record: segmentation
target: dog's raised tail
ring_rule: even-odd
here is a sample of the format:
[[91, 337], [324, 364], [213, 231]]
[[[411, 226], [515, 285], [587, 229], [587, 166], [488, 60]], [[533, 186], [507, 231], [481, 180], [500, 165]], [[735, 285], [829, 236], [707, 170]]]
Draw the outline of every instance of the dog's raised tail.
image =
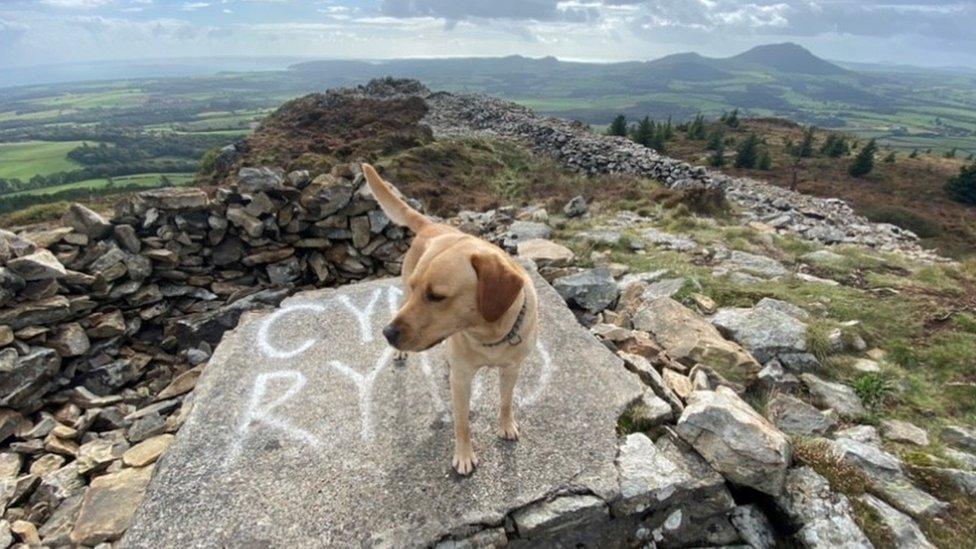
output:
[[383, 180], [373, 167], [369, 164], [363, 162], [362, 169], [370, 190], [384, 212], [395, 224], [404, 226], [416, 233], [422, 227], [430, 222], [424, 215], [414, 209], [399, 196], [390, 184]]

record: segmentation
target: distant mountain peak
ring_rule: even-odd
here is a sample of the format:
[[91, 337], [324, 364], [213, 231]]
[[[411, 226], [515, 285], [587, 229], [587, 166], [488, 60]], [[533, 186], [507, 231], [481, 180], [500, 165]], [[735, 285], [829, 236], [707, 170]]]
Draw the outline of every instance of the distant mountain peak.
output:
[[764, 66], [782, 72], [825, 75], [846, 73], [847, 71], [841, 67], [818, 57], [801, 45], [790, 42], [760, 45], [728, 59]]

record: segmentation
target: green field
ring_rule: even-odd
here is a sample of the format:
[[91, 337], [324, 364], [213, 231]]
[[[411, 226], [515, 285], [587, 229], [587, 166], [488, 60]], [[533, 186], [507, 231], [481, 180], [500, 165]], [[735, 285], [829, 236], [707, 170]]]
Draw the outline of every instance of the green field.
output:
[[69, 151], [81, 145], [81, 141], [48, 142], [42, 141], [25, 141], [27, 142], [0, 143], [0, 178], [28, 180], [36, 174], [45, 175], [79, 168], [81, 165], [71, 160], [66, 156]]
[[[173, 186], [184, 185], [194, 180], [194, 174], [182, 173], [171, 173], [167, 174], [155, 173], [146, 173], [113, 177], [112, 181], [115, 187], [120, 187], [134, 185], [141, 187], [149, 188], [158, 186], [163, 175], [167, 177]], [[47, 195], [66, 190], [82, 188], [97, 190], [106, 188], [109, 184], [109, 178], [98, 178], [78, 182], [0, 195], [0, 198], [28, 195], [37, 196]]]

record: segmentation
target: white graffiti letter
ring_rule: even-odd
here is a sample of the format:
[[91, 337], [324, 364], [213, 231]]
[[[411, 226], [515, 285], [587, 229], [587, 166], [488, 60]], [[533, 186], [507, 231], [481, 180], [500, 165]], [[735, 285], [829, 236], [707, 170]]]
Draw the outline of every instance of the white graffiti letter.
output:
[[353, 304], [347, 295], [341, 295], [338, 299], [340, 303], [356, 317], [360, 327], [362, 343], [367, 343], [372, 341], [373, 337], [370, 321], [373, 310], [379, 298], [382, 290], [377, 288], [373, 293], [367, 306], [362, 311]]
[[268, 316], [262, 321], [258, 331], [258, 346], [264, 354], [272, 358], [289, 358], [298, 355], [310, 348], [317, 341], [313, 338], [310, 338], [301, 343], [298, 347], [290, 350], [282, 350], [275, 347], [269, 340], [269, 331], [272, 325], [281, 317], [295, 311], [304, 310], [316, 312], [321, 312], [325, 310], [323, 306], [311, 303], [291, 305], [278, 310]]
[[329, 361], [329, 365], [348, 378], [356, 387], [358, 391], [362, 427], [361, 428], [361, 439], [366, 440], [371, 439], [373, 435], [371, 418], [372, 396], [372, 389], [377, 376], [391, 359], [394, 351], [391, 347], [386, 347], [370, 372], [365, 376], [346, 365], [336, 360]]
[[[260, 423], [275, 428], [284, 434], [314, 447], [318, 447], [320, 443], [319, 439], [309, 432], [299, 427], [294, 426], [284, 419], [273, 415], [273, 411], [299, 392], [306, 383], [306, 378], [302, 373], [292, 370], [286, 370], [259, 374], [255, 379], [249, 402], [238, 429], [238, 435], [235, 442], [225, 460], [225, 465], [232, 463], [240, 454], [243, 442], [251, 425]], [[277, 380], [285, 381], [289, 383], [285, 391], [268, 403], [263, 403], [268, 390], [269, 383]]]

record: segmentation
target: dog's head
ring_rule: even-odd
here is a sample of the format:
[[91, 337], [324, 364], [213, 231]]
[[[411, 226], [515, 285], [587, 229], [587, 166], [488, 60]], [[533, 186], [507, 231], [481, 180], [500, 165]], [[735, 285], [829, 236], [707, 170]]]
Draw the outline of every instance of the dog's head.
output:
[[424, 351], [459, 331], [498, 321], [514, 303], [524, 284], [522, 276], [512, 260], [494, 247], [472, 238], [466, 238], [439, 247], [435, 241], [425, 252], [406, 282], [406, 300], [394, 319], [382, 332], [391, 345], [402, 351]]

